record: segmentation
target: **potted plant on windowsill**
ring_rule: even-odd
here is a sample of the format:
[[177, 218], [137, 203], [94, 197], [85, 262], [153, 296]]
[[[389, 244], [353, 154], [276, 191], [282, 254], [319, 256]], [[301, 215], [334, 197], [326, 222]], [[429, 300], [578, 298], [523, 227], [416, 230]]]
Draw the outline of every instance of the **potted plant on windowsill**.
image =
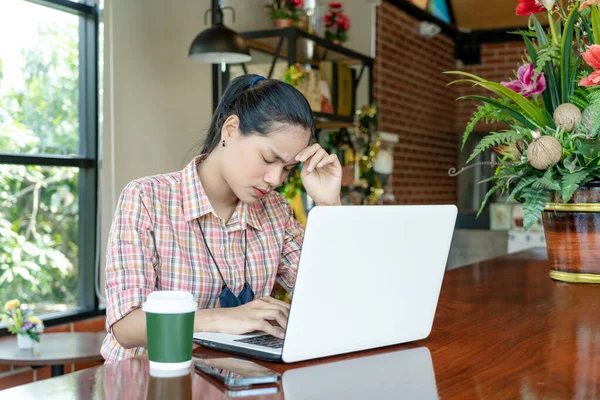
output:
[[33, 345], [33, 341], [38, 342], [40, 341], [40, 335], [44, 329], [44, 324], [39, 318], [35, 316], [31, 310], [27, 308], [22, 310], [20, 302], [15, 299], [6, 302], [4, 309], [0, 312], [2, 320], [6, 325], [9, 332], [13, 334], [17, 335], [18, 347], [21, 349], [32, 349]]
[[[525, 63], [519, 67], [516, 79], [501, 83], [489, 81], [462, 71], [450, 71], [445, 73], [461, 76], [459, 80], [450, 83], [470, 83], [493, 93], [488, 97], [473, 95], [460, 98], [482, 102], [464, 131], [463, 146], [474, 127], [480, 122], [503, 122], [507, 129], [488, 134], [479, 142], [467, 163], [480, 153], [491, 147], [499, 154], [499, 161], [486, 163], [496, 167], [492, 176], [486, 180], [492, 182], [492, 187], [483, 200], [480, 212], [491, 195], [498, 191], [509, 193], [509, 198], [522, 202], [524, 209], [524, 228], [529, 229], [542, 217], [552, 279], [569, 282], [600, 283], [600, 19], [598, 0], [569, 0], [565, 9], [556, 0], [518, 0], [517, 14], [530, 16], [530, 30], [520, 31], [527, 50]], [[549, 28], [545, 30], [534, 15], [545, 12], [549, 20]], [[467, 167], [458, 172], [451, 170], [448, 174], [455, 176]]]
[[274, 23], [275, 27], [279, 28], [292, 27], [300, 21], [300, 12], [304, 5], [304, 0], [274, 0], [269, 4], [264, 6], [269, 10], [270, 16]]

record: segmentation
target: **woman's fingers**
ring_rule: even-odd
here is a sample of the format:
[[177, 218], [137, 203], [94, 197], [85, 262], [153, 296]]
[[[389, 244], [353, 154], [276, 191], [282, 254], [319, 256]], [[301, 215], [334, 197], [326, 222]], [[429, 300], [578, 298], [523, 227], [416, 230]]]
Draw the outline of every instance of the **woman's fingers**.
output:
[[267, 296], [260, 298], [260, 299], [271, 304], [274, 304], [285, 308], [288, 310], [290, 309], [290, 305], [287, 303], [274, 298], [269, 296]]
[[304, 162], [314, 155], [315, 153], [321, 149], [321, 147], [317, 142], [301, 151], [296, 157], [296, 161], [303, 162]]
[[273, 321], [277, 322], [278, 325], [284, 329], [287, 327], [288, 316], [278, 309], [277, 310], [273, 309], [274, 310], [264, 310], [261, 315], [259, 316], [265, 320], [269, 321]]
[[273, 336], [283, 339], [285, 335], [285, 331], [283, 328], [276, 326], [272, 325], [267, 321], [263, 319], [257, 325], [256, 329], [264, 332]]
[[321, 168], [327, 165], [336, 163], [336, 161], [339, 161], [338, 156], [334, 154], [330, 154], [319, 162], [317, 165], [318, 168]]
[[325, 150], [321, 149], [320, 149], [311, 157], [307, 164], [305, 164], [305, 168], [307, 168], [307, 172], [312, 172], [317, 165], [319, 163], [325, 158], [329, 155], [328, 154]]

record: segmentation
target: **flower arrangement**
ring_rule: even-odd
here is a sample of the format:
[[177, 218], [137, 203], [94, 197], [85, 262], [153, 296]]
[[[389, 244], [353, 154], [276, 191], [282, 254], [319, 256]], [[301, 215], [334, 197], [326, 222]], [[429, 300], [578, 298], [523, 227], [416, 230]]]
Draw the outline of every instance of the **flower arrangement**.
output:
[[300, 20], [300, 11], [304, 6], [304, 0], [273, 0], [271, 3], [266, 5], [265, 7], [270, 10], [270, 16], [272, 20], [281, 20], [290, 19], [297, 22]]
[[[568, 0], [565, 7], [554, 0], [518, 0], [516, 14], [530, 17], [529, 29], [515, 32], [522, 36], [526, 49], [524, 64], [518, 68], [515, 79], [505, 82], [492, 82], [462, 71], [449, 71], [445, 73], [462, 77], [450, 83], [470, 83], [491, 92], [491, 96], [465, 96], [461, 98], [475, 100], [481, 102], [466, 128], [463, 137], [463, 145], [478, 122], [502, 122], [506, 129], [488, 134], [476, 146], [467, 163], [480, 153], [491, 147], [499, 154], [499, 162], [486, 162], [496, 167], [493, 176], [488, 179], [493, 184], [481, 204], [480, 213], [492, 194], [498, 191], [509, 194], [509, 198], [524, 203], [524, 229], [534, 226], [540, 218], [547, 202], [569, 202], [577, 189], [592, 181], [600, 179], [600, 49], [600, 0]], [[537, 13], [545, 13], [550, 21], [545, 30], [536, 17]], [[452, 177], [475, 164], [463, 168], [457, 172], [452, 168], [449, 173]]]
[[39, 343], [40, 339], [39, 335], [44, 331], [44, 324], [39, 318], [35, 316], [31, 310], [27, 308], [22, 310], [19, 300], [14, 299], [6, 302], [4, 309], [0, 312], [2, 320], [6, 325], [9, 332], [13, 334], [28, 336], [35, 341]]
[[325, 38], [329, 40], [343, 42], [347, 41], [348, 38], [347, 33], [351, 26], [349, 17], [343, 11], [341, 2], [331, 2], [329, 5], [329, 11], [324, 15], [325, 33]]
[[284, 76], [283, 78], [284, 82], [288, 83], [295, 87], [299, 85], [304, 82], [306, 70], [298, 63], [295, 64], [290, 66], [284, 71]]

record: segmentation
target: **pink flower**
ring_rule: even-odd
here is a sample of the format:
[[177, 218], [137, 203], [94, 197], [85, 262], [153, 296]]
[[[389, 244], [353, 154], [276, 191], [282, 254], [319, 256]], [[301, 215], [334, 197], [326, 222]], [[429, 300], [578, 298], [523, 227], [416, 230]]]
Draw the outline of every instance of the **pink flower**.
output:
[[595, 86], [600, 84], [600, 45], [595, 44], [590, 46], [587, 52], [582, 53], [582, 56], [588, 65], [592, 67], [595, 71], [588, 76], [581, 79], [578, 85], [581, 86]]
[[589, 46], [588, 51], [583, 53], [582, 54], [582, 55], [584, 59], [587, 63], [589, 65], [596, 70], [600, 70], [600, 45], [596, 44]]
[[534, 80], [534, 68], [532, 63], [521, 65], [517, 72], [517, 80], [513, 80], [509, 82], [501, 82], [501, 84], [517, 93], [519, 93], [525, 97], [528, 98], [541, 93], [546, 89], [546, 81], [543, 73], [538, 74]]
[[579, 11], [581, 11], [587, 7], [592, 5], [597, 4], [600, 2], [600, 0], [587, 0], [583, 1], [579, 8]]
[[305, 5], [304, 4], [303, 0], [289, 0], [291, 4], [295, 7], [301, 8]]
[[600, 84], [600, 71], [596, 71], [592, 73], [589, 76], [582, 78], [578, 84], [580, 86], [587, 86], [585, 87], [595, 86]]

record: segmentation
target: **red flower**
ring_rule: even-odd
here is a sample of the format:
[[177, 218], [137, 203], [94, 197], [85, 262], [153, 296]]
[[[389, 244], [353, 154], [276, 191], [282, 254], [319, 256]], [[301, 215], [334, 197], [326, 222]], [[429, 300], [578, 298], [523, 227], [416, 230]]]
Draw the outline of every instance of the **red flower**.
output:
[[295, 7], [301, 8], [305, 5], [304, 4], [303, 0], [289, 0], [290, 3]]
[[332, 20], [330, 15], [328, 14], [327, 13], [324, 17], [324, 21], [326, 26], [329, 27], [333, 26], [332, 25]]
[[329, 4], [329, 8], [336, 9], [341, 9], [342, 7], [342, 3], [340, 2], [330, 2]]
[[519, 2], [516, 11], [516, 15], [523, 16], [528, 16], [532, 14], [541, 12], [545, 12], [547, 10], [540, 4], [539, 4], [537, 0], [518, 0]]
[[348, 30], [350, 27], [350, 22], [349, 18], [346, 14], [342, 13], [341, 12], [338, 16], [337, 24], [338, 28], [340, 28], [344, 30]]

